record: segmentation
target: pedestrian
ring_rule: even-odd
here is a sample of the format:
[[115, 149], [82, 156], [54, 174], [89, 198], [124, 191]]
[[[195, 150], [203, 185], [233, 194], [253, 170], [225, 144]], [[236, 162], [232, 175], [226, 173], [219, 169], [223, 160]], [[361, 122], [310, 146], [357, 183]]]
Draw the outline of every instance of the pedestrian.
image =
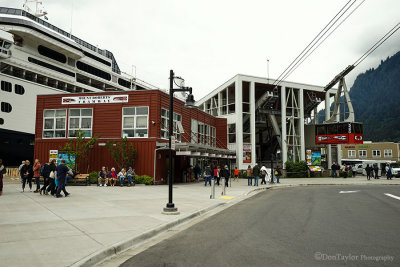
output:
[[228, 187], [229, 186], [229, 182], [230, 174], [229, 169], [227, 165], [225, 165], [224, 169], [221, 170], [221, 176], [224, 177], [225, 181], [225, 187]]
[[6, 172], [6, 169], [4, 165], [3, 166], [3, 162], [1, 158], [0, 161], [0, 196], [2, 195], [3, 189], [3, 177]]
[[47, 193], [46, 189], [49, 184], [50, 166], [49, 164], [51, 163], [50, 161], [50, 163], [45, 163], [41, 168], [41, 176], [43, 176], [43, 185], [42, 187], [39, 191], [42, 196], [43, 193], [43, 195], [47, 194]]
[[72, 173], [72, 171], [65, 165], [66, 161], [63, 159], [62, 159], [60, 164], [57, 166], [56, 171], [57, 175], [56, 176], [56, 180], [58, 181], [58, 185], [56, 194], [56, 198], [58, 198], [62, 197], [61, 192], [62, 190], [66, 198], [69, 194], [70, 195], [66, 190], [65, 186], [65, 182], [67, 173]]
[[133, 185], [135, 185], [135, 173], [133, 168], [131, 167], [129, 167], [127, 173], [128, 183], [128, 187], [130, 187], [133, 181]]
[[239, 178], [238, 180], [239, 176], [239, 169], [236, 167], [235, 166], [234, 173], [234, 180], [235, 180], [239, 181]]
[[28, 160], [26, 160], [24, 166], [22, 166], [21, 171], [21, 177], [23, 181], [22, 186], [22, 191], [20, 192], [24, 192], [26, 182], [27, 183], [28, 183], [30, 190], [31, 193], [32, 189], [32, 185], [33, 169], [31, 164], [30, 166], [30, 161]]
[[392, 180], [392, 169], [389, 163], [387, 163], [385, 168], [387, 179], [388, 180]]
[[351, 169], [352, 173], [352, 176], [355, 177], [356, 177], [356, 172], [357, 170], [355, 165], [352, 165]]
[[375, 178], [375, 179], [379, 179], [378, 175], [379, 169], [378, 164], [376, 163], [372, 166], [374, 166]]
[[267, 174], [267, 170], [265, 166], [262, 166], [260, 170], [261, 172], [261, 180], [262, 178], [261, 184], [266, 184], [266, 179], [265, 179]]
[[365, 169], [367, 176], [367, 180], [370, 180], [371, 176], [372, 167], [368, 166], [370, 165], [368, 163]]
[[210, 165], [208, 164], [205, 169], [204, 174], [205, 186], [207, 186], [207, 182], [209, 182], [210, 187], [211, 185], [211, 181], [212, 171]]
[[39, 159], [35, 159], [35, 161], [33, 167], [34, 174], [33, 178], [35, 178], [36, 187], [36, 191], [35, 189], [34, 193], [39, 193], [40, 189], [40, 175], [41, 165]]
[[126, 173], [125, 168], [122, 168], [120, 172], [118, 173], [118, 177], [120, 182], [120, 186], [123, 187], [125, 178], [127, 174]]
[[25, 160], [23, 160], [21, 164], [20, 166], [19, 164], [18, 172], [19, 170], [20, 178], [20, 182], [22, 183], [23, 182], [21, 170], [22, 168], [25, 164]]
[[252, 186], [252, 170], [251, 165], [249, 165], [246, 171], [246, 175], [248, 180], [248, 186]]
[[280, 166], [281, 165], [277, 165], [276, 169], [275, 170], [275, 174], [277, 181], [277, 183], [280, 183], [280, 178], [282, 174], [282, 170]]
[[347, 178], [347, 173], [346, 164], [345, 164], [341, 166], [341, 170], [343, 174], [343, 178]]
[[334, 161], [332, 165], [331, 164], [332, 176], [333, 178], [337, 178], [336, 168], [336, 164]]
[[219, 164], [218, 167], [217, 165], [213, 171], [214, 177], [214, 178], [217, 182], [218, 187], [220, 184], [220, 169], [221, 171]]
[[201, 169], [199, 165], [200, 164], [196, 164], [194, 170], [194, 171], [196, 182], [199, 182], [199, 180], [201, 176]]
[[52, 159], [49, 166], [49, 185], [47, 189], [45, 194], [48, 195], [49, 192], [53, 197], [55, 195], [56, 191], [56, 173], [55, 175], [56, 169], [56, 160], [54, 159]]
[[254, 186], [258, 186], [258, 182], [260, 173], [260, 169], [257, 163], [256, 163], [254, 167], [253, 166], [253, 171], [252, 171], [254, 178]]
[[110, 186], [114, 187], [116, 179], [117, 179], [117, 172], [116, 172], [114, 167], [112, 167], [111, 170], [112, 171], [108, 174]]

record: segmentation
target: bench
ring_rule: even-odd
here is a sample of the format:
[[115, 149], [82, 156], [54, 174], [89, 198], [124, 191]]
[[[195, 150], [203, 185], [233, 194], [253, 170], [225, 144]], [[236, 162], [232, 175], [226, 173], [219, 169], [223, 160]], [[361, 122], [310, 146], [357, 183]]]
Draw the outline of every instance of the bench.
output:
[[70, 179], [67, 181], [67, 185], [70, 184], [84, 183], [87, 187], [89, 184], [89, 174], [76, 174], [74, 178]]

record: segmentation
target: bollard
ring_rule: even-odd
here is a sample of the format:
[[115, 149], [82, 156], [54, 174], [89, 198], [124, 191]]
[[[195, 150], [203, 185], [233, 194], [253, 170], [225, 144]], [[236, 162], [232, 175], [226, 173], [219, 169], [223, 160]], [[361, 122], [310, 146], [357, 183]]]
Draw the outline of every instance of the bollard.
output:
[[210, 199], [215, 199], [215, 179], [216, 178], [212, 177], [212, 181], [211, 192]]

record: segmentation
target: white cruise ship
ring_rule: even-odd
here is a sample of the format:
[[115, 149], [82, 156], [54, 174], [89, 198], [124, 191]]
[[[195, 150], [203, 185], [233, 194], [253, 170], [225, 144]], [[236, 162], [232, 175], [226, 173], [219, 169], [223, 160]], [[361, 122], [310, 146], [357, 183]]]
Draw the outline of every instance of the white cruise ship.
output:
[[0, 7], [0, 79], [1, 83], [0, 98], [1, 105], [0, 116], [0, 157], [9, 166], [16, 166], [24, 159], [32, 159], [33, 155], [36, 105], [36, 95], [41, 94], [69, 93], [82, 92], [100, 92], [110, 90], [136, 90], [157, 89], [152, 85], [121, 72], [116, 60], [110, 51], [100, 49], [38, 17], [47, 14], [42, 12], [33, 14], [25, 10], [4, 7]]

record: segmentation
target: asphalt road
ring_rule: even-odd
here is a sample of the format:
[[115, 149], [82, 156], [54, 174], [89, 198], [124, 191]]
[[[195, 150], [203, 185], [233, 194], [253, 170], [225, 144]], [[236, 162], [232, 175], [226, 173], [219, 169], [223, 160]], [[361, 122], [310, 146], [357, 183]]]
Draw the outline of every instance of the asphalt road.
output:
[[[384, 194], [388, 193], [400, 197], [400, 186], [308, 186], [287, 189], [271, 190], [259, 194], [227, 209], [161, 242], [126, 261], [121, 266], [258, 266], [319, 266], [323, 265], [336, 266], [340, 265], [357, 266], [400, 266], [400, 200]], [[338, 193], [341, 191], [358, 191], [350, 193]]]

